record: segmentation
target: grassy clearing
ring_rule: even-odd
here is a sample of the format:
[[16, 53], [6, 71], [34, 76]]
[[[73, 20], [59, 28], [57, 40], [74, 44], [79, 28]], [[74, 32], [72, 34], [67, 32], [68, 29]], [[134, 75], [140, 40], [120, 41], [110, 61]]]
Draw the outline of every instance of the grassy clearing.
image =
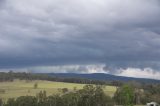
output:
[[[9, 98], [15, 98], [21, 96], [31, 95], [34, 96], [38, 93], [43, 90], [46, 90], [47, 94], [47, 95], [51, 95], [55, 94], [60, 93], [58, 89], [64, 88], [68, 88], [71, 92], [75, 86], [77, 90], [80, 89], [82, 89], [85, 84], [66, 83], [60, 82], [45, 81], [37, 80], [29, 82], [28, 82], [24, 80], [20, 81], [21, 80], [16, 80], [12, 82], [0, 82], [0, 90], [5, 90], [5, 93], [0, 92], [0, 98], [1, 98], [5, 101]], [[117, 87], [111, 86], [106, 86], [104, 89], [105, 93], [108, 95], [113, 96], [114, 92], [115, 94], [116, 88]], [[34, 89], [34, 84], [37, 83], [38, 83], [38, 88], [36, 89]]]

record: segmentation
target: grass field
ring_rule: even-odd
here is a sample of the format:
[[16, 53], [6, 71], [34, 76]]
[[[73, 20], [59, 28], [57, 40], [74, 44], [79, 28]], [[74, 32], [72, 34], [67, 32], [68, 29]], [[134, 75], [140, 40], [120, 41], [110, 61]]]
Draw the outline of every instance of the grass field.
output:
[[[16, 80], [12, 82], [0, 82], [0, 90], [5, 90], [5, 92], [4, 93], [0, 92], [0, 98], [1, 98], [5, 101], [9, 98], [15, 98], [21, 96], [31, 95], [34, 96], [38, 93], [43, 90], [46, 90], [47, 94], [48, 95], [52, 95], [58, 93], [60, 93], [58, 89], [64, 88], [68, 88], [71, 92], [75, 86], [78, 89], [82, 89], [85, 84], [66, 83], [60, 82], [45, 81], [37, 80], [28, 82], [24, 80]], [[113, 95], [116, 90], [116, 87], [112, 86], [106, 86], [104, 89], [105, 93], [110, 96], [114, 96]], [[34, 84], [37, 83], [38, 83], [38, 88], [36, 89], [34, 89]]]

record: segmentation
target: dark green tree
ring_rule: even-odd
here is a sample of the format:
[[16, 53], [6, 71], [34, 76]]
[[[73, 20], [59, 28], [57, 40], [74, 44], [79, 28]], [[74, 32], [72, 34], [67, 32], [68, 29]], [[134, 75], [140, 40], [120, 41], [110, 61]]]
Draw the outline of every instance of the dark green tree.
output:
[[129, 106], [133, 106], [134, 102], [134, 90], [131, 86], [127, 85], [125, 85], [119, 88], [118, 89], [115, 94], [114, 97], [115, 100], [118, 105]]
[[95, 86], [96, 85], [85, 85], [83, 89], [79, 91], [80, 96], [79, 105], [77, 106], [112, 106], [113, 104], [112, 100], [108, 95], [107, 97], [103, 90], [103, 86], [99, 85]]
[[6, 101], [8, 102], [4, 105], [7, 106], [17, 106], [16, 103], [15, 99], [11, 98], [10, 98]]
[[38, 102], [38, 106], [45, 106], [47, 100], [47, 96], [46, 91], [40, 91], [39, 95], [38, 93], [37, 96]]
[[37, 98], [32, 96], [20, 96], [22, 97], [18, 97], [16, 100], [16, 106], [38, 106], [37, 103]]
[[0, 100], [0, 106], [4, 105], [3, 104], [1, 97]]

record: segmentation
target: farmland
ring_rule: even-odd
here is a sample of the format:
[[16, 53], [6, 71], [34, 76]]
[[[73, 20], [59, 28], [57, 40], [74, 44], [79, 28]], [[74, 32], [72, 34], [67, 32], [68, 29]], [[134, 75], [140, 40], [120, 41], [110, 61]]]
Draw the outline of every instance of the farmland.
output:
[[[68, 83], [58, 82], [48, 81], [36, 80], [32, 81], [20, 80], [15, 80], [12, 82], [0, 82], [0, 90], [4, 90], [4, 92], [0, 92], [0, 98], [1, 98], [5, 101], [9, 98], [16, 98], [20, 96], [27, 96], [25, 95], [32, 96], [36, 96], [36, 94], [43, 90], [45, 90], [47, 93], [47, 95], [51, 95], [61, 93], [60, 90], [60, 89], [64, 88], [68, 88], [69, 91], [73, 91], [74, 88], [78, 89], [76, 90], [82, 89], [85, 84]], [[113, 95], [116, 90], [116, 87], [112, 86], [106, 86], [104, 89], [105, 93], [110, 96], [114, 96]], [[38, 85], [38, 86], [35, 90], [34, 85], [36, 82]]]

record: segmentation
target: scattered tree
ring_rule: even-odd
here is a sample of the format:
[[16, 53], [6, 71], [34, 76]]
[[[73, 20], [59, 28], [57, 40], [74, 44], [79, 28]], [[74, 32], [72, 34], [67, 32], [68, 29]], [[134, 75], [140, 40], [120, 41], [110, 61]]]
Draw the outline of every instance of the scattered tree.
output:
[[77, 91], [77, 87], [73, 87], [73, 90], [76, 91]]
[[108, 95], [107, 97], [103, 91], [103, 88], [101, 86], [87, 85], [84, 88], [76, 92], [71, 92], [65, 93], [61, 95], [56, 95], [48, 96], [46, 95], [46, 91], [42, 91], [39, 93], [38, 93], [36, 97], [32, 96], [23, 96], [19, 97], [16, 99], [8, 99], [7, 103], [3, 106], [113, 106], [113, 102], [111, 98]]
[[37, 89], [38, 87], [38, 83], [35, 83], [34, 85], [34, 89]]

